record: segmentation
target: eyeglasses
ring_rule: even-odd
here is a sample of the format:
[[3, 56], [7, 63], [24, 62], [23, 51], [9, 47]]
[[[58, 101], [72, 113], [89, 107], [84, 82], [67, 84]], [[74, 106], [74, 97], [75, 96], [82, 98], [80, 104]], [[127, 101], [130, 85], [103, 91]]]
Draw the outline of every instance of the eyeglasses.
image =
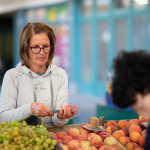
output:
[[37, 47], [28, 47], [31, 49], [32, 53], [37, 54], [41, 52], [41, 49], [43, 49], [44, 53], [50, 53], [50, 51], [52, 47], [53, 46], [44, 46], [43, 48]]

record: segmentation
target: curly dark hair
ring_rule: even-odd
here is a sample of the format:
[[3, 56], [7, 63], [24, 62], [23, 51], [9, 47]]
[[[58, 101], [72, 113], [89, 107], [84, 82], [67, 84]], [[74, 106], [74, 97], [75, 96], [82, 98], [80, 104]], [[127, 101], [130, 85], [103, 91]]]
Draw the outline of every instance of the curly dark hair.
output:
[[136, 103], [136, 94], [139, 93], [143, 95], [150, 93], [150, 54], [147, 52], [143, 50], [138, 50], [140, 51], [129, 52], [121, 51], [114, 60], [113, 63], [114, 72], [114, 76], [112, 80], [112, 100], [115, 105], [120, 107], [121, 108], [125, 108], [132, 105]]

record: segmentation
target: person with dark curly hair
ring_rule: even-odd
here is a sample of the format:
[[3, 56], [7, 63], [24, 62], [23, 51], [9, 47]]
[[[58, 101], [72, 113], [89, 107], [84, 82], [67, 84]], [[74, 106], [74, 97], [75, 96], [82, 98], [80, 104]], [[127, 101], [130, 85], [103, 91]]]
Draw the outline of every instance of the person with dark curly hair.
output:
[[[140, 50], [140, 51], [129, 52], [121, 51], [118, 55], [114, 60], [113, 62], [114, 74], [112, 81], [112, 100], [115, 105], [121, 108], [125, 108], [129, 106], [131, 106], [137, 113], [138, 114], [146, 117], [150, 120], [150, 54], [144, 50]], [[145, 149], [150, 149], [150, 125], [147, 130], [147, 133]]]

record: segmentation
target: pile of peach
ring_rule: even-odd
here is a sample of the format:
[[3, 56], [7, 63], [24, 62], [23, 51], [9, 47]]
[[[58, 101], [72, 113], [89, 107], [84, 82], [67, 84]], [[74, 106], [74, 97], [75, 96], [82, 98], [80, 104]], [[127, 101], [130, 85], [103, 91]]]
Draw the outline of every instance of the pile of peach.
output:
[[[77, 128], [71, 128], [66, 132], [68, 133], [62, 132], [57, 132], [56, 134], [52, 132], [50, 132], [51, 136], [55, 139], [57, 140], [57, 141], [61, 146], [64, 150], [122, 150], [122, 147], [118, 144], [117, 140], [113, 137], [110, 137], [108, 133], [106, 132], [101, 132], [97, 134], [88, 130], [84, 129], [81, 127], [79, 131]], [[91, 126], [91, 124], [87, 124], [84, 126]]]
[[118, 123], [113, 120], [107, 122], [105, 126], [107, 132], [108, 132], [116, 139], [130, 150], [144, 150], [144, 148], [146, 140], [146, 129], [141, 123], [149, 121], [146, 118], [140, 115], [139, 118], [140, 119], [132, 119], [128, 122], [125, 120], [120, 120]]

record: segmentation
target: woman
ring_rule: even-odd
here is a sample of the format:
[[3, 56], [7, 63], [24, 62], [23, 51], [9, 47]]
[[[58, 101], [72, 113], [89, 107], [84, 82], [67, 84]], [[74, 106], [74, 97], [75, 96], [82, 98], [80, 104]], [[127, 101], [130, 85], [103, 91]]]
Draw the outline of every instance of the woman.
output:
[[[67, 76], [64, 70], [52, 64], [52, 60], [54, 56], [55, 46], [56, 39], [53, 31], [51, 27], [46, 24], [38, 22], [40, 23], [27, 23], [21, 31], [20, 36], [20, 54], [19, 52], [21, 62], [14, 68], [7, 71], [4, 77], [2, 86], [0, 102], [0, 122], [4, 121], [9, 122], [16, 120], [20, 121], [28, 118], [34, 114], [38, 117], [42, 117], [41, 120], [45, 121], [45, 125], [48, 126], [53, 124], [56, 126], [61, 126], [67, 123], [69, 119], [78, 113], [76, 108], [74, 105], [74, 112], [71, 112], [72, 105], [68, 105], [68, 83]], [[58, 114], [53, 114], [51, 110], [55, 110], [60, 109]]]
[[[150, 55], [148, 52], [144, 51], [138, 51], [134, 52], [120, 52], [120, 54], [115, 58], [113, 66], [114, 68], [114, 76], [112, 82], [112, 97], [113, 103], [121, 108], [124, 108], [130, 106], [140, 115], [144, 116], [149, 119], [150, 119]], [[149, 126], [147, 131], [146, 144], [145, 149], [150, 149], [150, 126]]]

